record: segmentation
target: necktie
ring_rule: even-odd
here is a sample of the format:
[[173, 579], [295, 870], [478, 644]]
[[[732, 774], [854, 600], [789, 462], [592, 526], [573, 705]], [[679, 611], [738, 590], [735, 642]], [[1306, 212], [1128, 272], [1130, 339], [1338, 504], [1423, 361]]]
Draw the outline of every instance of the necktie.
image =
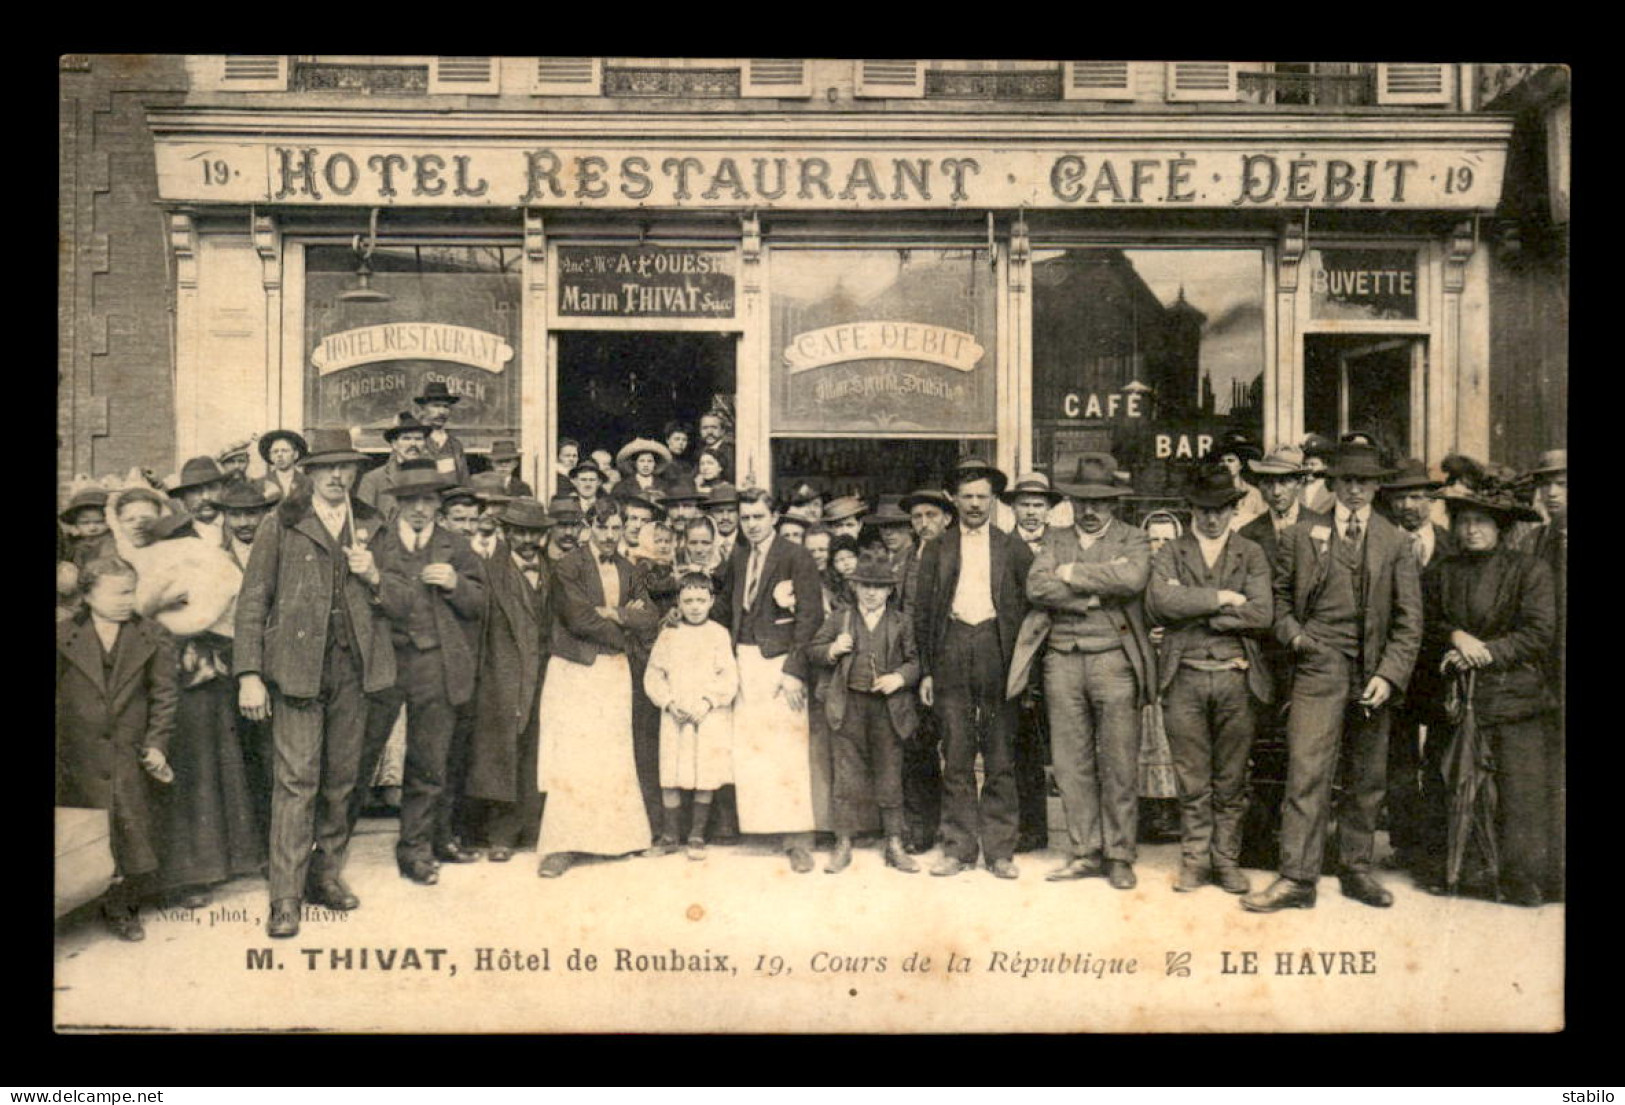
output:
[[753, 547], [747, 574], [747, 583], [745, 603], [747, 609], [753, 607], [759, 583], [760, 564], [762, 556], [760, 544]]
[[1419, 566], [1426, 566], [1426, 550], [1422, 531], [1419, 530], [1412, 534], [1411, 541], [1414, 553]]
[[1360, 538], [1362, 531], [1360, 521], [1358, 514], [1351, 513], [1349, 519], [1345, 534], [1348, 540], [1352, 542], [1357, 542]]
[[612, 552], [608, 553], [599, 553], [598, 558], [599, 562], [603, 564], [613, 564], [616, 555]]

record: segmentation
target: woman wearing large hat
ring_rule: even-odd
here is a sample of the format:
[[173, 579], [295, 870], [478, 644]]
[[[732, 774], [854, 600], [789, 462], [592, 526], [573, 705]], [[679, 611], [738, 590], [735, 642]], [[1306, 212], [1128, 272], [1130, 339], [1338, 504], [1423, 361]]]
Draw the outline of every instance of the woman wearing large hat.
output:
[[671, 454], [666, 446], [650, 439], [636, 438], [622, 447], [616, 455], [615, 465], [624, 476], [612, 491], [615, 497], [624, 500], [635, 492], [644, 495], [657, 490], [665, 490], [659, 478], [671, 462]]
[[1429, 853], [1444, 860], [1421, 877], [1426, 889], [1474, 891], [1529, 907], [1544, 903], [1552, 858], [1548, 852], [1548, 746], [1555, 738], [1556, 700], [1544, 670], [1555, 639], [1556, 609], [1551, 571], [1535, 557], [1508, 547], [1504, 536], [1515, 522], [1534, 520], [1536, 512], [1518, 502], [1510, 486], [1487, 472], [1476, 489], [1458, 485], [1442, 492], [1459, 552], [1433, 565], [1423, 577], [1426, 640], [1421, 661], [1454, 680], [1455, 730], [1443, 751], [1441, 774], [1450, 793], [1438, 795], [1430, 810], [1435, 839]]
[[297, 464], [309, 451], [309, 446], [301, 435], [291, 430], [278, 428], [262, 435], [257, 444], [258, 451], [267, 465], [267, 474], [263, 481], [266, 492], [274, 498], [284, 499], [303, 489], [308, 481]]

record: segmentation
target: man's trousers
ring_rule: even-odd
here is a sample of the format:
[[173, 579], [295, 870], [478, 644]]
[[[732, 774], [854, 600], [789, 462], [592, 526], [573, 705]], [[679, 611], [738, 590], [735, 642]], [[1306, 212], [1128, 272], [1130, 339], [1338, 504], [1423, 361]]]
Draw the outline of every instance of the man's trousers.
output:
[[[936, 712], [943, 734], [943, 853], [970, 865], [977, 861], [978, 849], [988, 864], [1013, 858], [1017, 835], [1018, 807], [1013, 758], [1017, 704], [1005, 698], [1006, 675], [994, 620], [972, 627], [953, 620], [948, 625], [933, 682]], [[978, 795], [974, 763], [979, 752], [983, 762], [983, 782]]]
[[1241, 830], [1247, 795], [1247, 767], [1255, 730], [1254, 707], [1245, 671], [1236, 669], [1209, 672], [1180, 667], [1163, 696], [1163, 715], [1179, 792], [1182, 860], [1202, 868], [1240, 866]]
[[1050, 725], [1051, 751], [1056, 782], [1062, 797], [1070, 854], [1075, 858], [1104, 858], [1132, 863], [1137, 856], [1138, 764], [1141, 735], [1137, 680], [1131, 662], [1122, 648], [1101, 652], [1047, 650], [1045, 657], [1045, 694]]
[[447, 760], [458, 713], [447, 697], [443, 659], [441, 649], [420, 650], [411, 645], [396, 644], [397, 694], [407, 706], [407, 731], [397, 861], [403, 865], [413, 861], [432, 861], [435, 846], [450, 842], [451, 793], [447, 786]]

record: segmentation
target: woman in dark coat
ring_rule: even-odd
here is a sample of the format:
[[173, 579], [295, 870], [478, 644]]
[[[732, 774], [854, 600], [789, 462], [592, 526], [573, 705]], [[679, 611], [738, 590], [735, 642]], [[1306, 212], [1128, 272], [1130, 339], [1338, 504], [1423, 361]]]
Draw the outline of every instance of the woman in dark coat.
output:
[[[122, 940], [141, 940], [144, 934], [137, 912], [158, 867], [157, 833], [152, 814], [151, 776], [162, 779], [168, 772], [165, 753], [170, 746], [176, 711], [176, 650], [173, 638], [161, 627], [135, 614], [135, 570], [126, 562], [112, 556], [88, 563], [78, 579], [87, 604], [72, 618], [57, 624], [56, 671], [56, 805], [109, 811], [110, 845], [119, 879], [110, 889], [101, 906], [108, 925]], [[99, 638], [104, 630], [114, 639], [110, 650]]]
[[[1422, 661], [1465, 687], [1468, 673], [1473, 675], [1472, 703], [1480, 736], [1490, 751], [1497, 797], [1495, 832], [1499, 862], [1499, 886], [1483, 885], [1487, 880], [1464, 875], [1464, 884], [1527, 907], [1544, 903], [1541, 887], [1547, 875], [1547, 745], [1553, 740], [1556, 702], [1542, 672], [1554, 642], [1556, 615], [1553, 582], [1548, 568], [1529, 554], [1509, 548], [1504, 539], [1514, 522], [1528, 520], [1534, 512], [1519, 504], [1509, 488], [1486, 479], [1475, 489], [1464, 486], [1443, 493], [1460, 552], [1432, 564], [1423, 577], [1427, 640]], [[1449, 799], [1441, 786], [1431, 810], [1436, 867], [1422, 875], [1423, 886], [1436, 891], [1442, 886]], [[1435, 783], [1450, 734], [1446, 728], [1438, 741], [1428, 740], [1429, 773]]]

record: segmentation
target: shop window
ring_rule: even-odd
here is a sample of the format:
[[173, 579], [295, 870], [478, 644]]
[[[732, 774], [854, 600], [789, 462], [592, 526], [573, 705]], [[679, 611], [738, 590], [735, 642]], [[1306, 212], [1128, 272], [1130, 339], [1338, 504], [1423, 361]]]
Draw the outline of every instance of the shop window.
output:
[[1035, 465], [1058, 482], [1072, 481], [1082, 452], [1109, 451], [1132, 479], [1137, 513], [1177, 501], [1191, 467], [1212, 453], [1225, 432], [1238, 431], [1262, 446], [1264, 359], [1264, 276], [1262, 251], [1210, 249], [1135, 250], [1090, 248], [1034, 251], [1033, 412]]
[[361, 257], [350, 246], [311, 246], [306, 249], [306, 424], [350, 427], [361, 449], [386, 449], [381, 433], [432, 381], [442, 381], [459, 398], [449, 427], [471, 450], [487, 451], [495, 439], [518, 437], [520, 365], [520, 251], [517, 245], [380, 245], [366, 258], [370, 276], [357, 273]]

